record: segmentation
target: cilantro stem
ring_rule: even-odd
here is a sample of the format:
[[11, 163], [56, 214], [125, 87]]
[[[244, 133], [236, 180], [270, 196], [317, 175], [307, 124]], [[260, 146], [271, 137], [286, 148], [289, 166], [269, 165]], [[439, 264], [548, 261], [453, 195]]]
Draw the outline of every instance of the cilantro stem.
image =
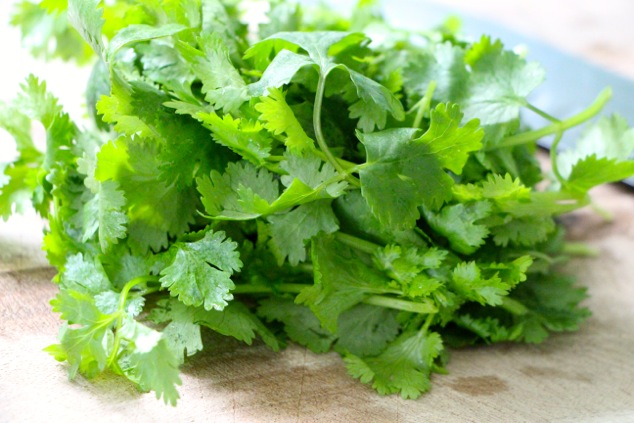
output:
[[232, 293], [237, 294], [270, 294], [276, 292], [298, 294], [305, 288], [309, 286], [305, 284], [295, 284], [289, 283], [287, 284], [283, 284], [277, 285], [273, 287], [260, 285], [249, 285], [245, 284], [241, 285], [236, 285], [232, 292]]
[[157, 282], [159, 277], [146, 275], [135, 278], [127, 282], [122, 289], [120, 295], [116, 313], [115, 336], [112, 349], [107, 361], [109, 366], [115, 365], [118, 367], [116, 363], [116, 357], [117, 357], [121, 341], [120, 330], [123, 324], [124, 310], [126, 301], [131, 289], [137, 285], [146, 282]]
[[611, 88], [606, 88], [601, 92], [590, 106], [581, 112], [565, 120], [551, 124], [543, 128], [507, 137], [497, 144], [487, 147], [486, 151], [517, 146], [534, 142], [546, 136], [562, 132], [575, 126], [579, 125], [597, 115], [603, 108], [612, 95]]
[[599, 249], [595, 248], [584, 243], [576, 242], [566, 242], [563, 247], [562, 253], [569, 255], [576, 256], [582, 256], [595, 257], [599, 255]]
[[426, 334], [433, 321], [433, 320], [435, 317], [435, 313], [430, 313], [426, 318], [424, 323], [419, 332], [419, 334], [423, 334], [422, 335]]
[[551, 166], [553, 173], [558, 181], [563, 187], [566, 183], [566, 181], [561, 174], [558, 167], [557, 158], [557, 154], [558, 146], [561, 140], [563, 135], [563, 131], [557, 132], [557, 134], [550, 148], [550, 154]]
[[359, 187], [361, 186], [360, 181], [355, 177], [346, 172], [344, 168], [338, 160], [332, 153], [327, 144], [324, 137], [321, 125], [321, 113], [325, 89], [325, 84], [327, 75], [320, 73], [315, 98], [313, 113], [313, 123], [315, 135], [319, 146], [329, 163], [341, 174], [346, 176], [346, 180], [354, 186]]
[[371, 255], [375, 253], [378, 249], [383, 248], [379, 245], [345, 233], [340, 232], [336, 232], [335, 236], [337, 240], [346, 245]]
[[519, 316], [527, 314], [530, 310], [520, 302], [511, 298], [507, 296], [508, 297], [503, 297], [501, 306], [500, 307], [509, 312], [515, 315]]
[[[437, 313], [437, 308], [431, 301], [427, 300], [423, 302], [416, 302], [380, 295], [372, 295], [361, 301], [366, 304], [421, 314]], [[250, 285], [245, 284], [241, 285], [236, 285], [232, 292], [235, 294], [266, 294], [281, 293], [298, 294], [304, 289], [311, 286], [306, 284], [281, 284], [274, 287]]]
[[378, 306], [422, 314], [433, 314], [438, 311], [437, 307], [432, 302], [427, 300], [424, 302], [415, 302], [384, 296], [375, 295], [367, 298], [362, 302], [366, 304]]
[[561, 120], [551, 115], [544, 111], [529, 103], [525, 103], [525, 107], [543, 118], [549, 121], [554, 123], [558, 123], [562, 121]]
[[[349, 170], [355, 168], [356, 168], [357, 164], [346, 160], [341, 158], [335, 158], [337, 162], [341, 165], [343, 169]], [[281, 162], [287, 160], [286, 156], [278, 155], [271, 155], [265, 159], [272, 162]], [[325, 161], [329, 161], [327, 157], [322, 151], [316, 150], [313, 152], [320, 158]]]
[[437, 86], [437, 82], [433, 79], [428, 85], [425, 95], [424, 94], [423, 98], [413, 107], [418, 109], [413, 125], [414, 128], [420, 128], [425, 112], [428, 112], [430, 108], [433, 94]]
[[[348, 161], [344, 159], [335, 157], [335, 160], [340, 164], [342, 168], [348, 170], [354, 168], [359, 165], [356, 164], [356, 163]], [[328, 161], [327, 155], [322, 152], [323, 151], [315, 150], [315, 154], [323, 160]]]
[[590, 204], [592, 210], [605, 220], [607, 222], [612, 222], [614, 219], [614, 215], [608, 210], [594, 202], [591, 201]]

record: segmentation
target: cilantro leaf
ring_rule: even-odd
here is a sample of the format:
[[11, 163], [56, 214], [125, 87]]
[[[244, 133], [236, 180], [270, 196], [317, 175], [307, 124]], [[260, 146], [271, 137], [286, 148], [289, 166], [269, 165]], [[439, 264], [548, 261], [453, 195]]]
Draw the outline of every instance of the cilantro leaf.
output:
[[177, 359], [180, 364], [184, 363], [185, 356], [192, 356], [203, 349], [200, 326], [197, 322], [196, 314], [198, 309], [192, 307], [188, 307], [179, 301], [172, 299], [164, 299], [159, 301], [156, 308], [152, 309], [150, 319], [156, 323], [167, 323], [161, 332], [169, 350]]
[[340, 229], [328, 200], [321, 200], [302, 205], [286, 213], [269, 216], [271, 239], [268, 243], [280, 266], [287, 258], [290, 265], [295, 265], [306, 260], [306, 251], [304, 243], [320, 233], [330, 234]]
[[70, 364], [69, 375], [71, 379], [75, 377], [78, 371], [89, 377], [93, 377], [105, 369], [109, 352], [105, 349], [109, 339], [112, 339], [111, 325], [114, 321], [114, 317], [103, 313], [97, 308], [94, 298], [88, 293], [83, 293], [69, 289], [59, 293], [51, 302], [54, 312], [60, 312], [62, 318], [70, 322], [68, 323], [82, 325], [78, 328], [63, 327], [60, 333], [60, 344], [52, 345], [44, 349], [60, 361], [66, 361]]
[[308, 54], [308, 58], [296, 52], [284, 50], [277, 54], [262, 76], [261, 80], [251, 85], [249, 89], [252, 95], [259, 96], [266, 93], [271, 88], [277, 88], [289, 83], [298, 71], [302, 68], [309, 65], [315, 65], [324, 80], [333, 69], [340, 69], [347, 73], [354, 87], [358, 101], [350, 106], [350, 117], [359, 119], [358, 126], [367, 133], [376, 126], [381, 129], [385, 127], [388, 112], [397, 120], [403, 120], [405, 115], [402, 105], [387, 88], [344, 64], [337, 63], [333, 57], [352, 47], [361, 45], [365, 39], [364, 34], [329, 31], [324, 32], [279, 32], [256, 44], [247, 53], [247, 57], [266, 56], [275, 49], [279, 40], [289, 43], [304, 50]]
[[512, 51], [494, 50], [484, 54], [472, 65], [473, 69], [469, 83], [463, 109], [466, 119], [479, 118], [482, 125], [491, 125], [508, 122], [518, 118], [520, 108], [526, 105], [525, 97], [544, 81], [544, 69], [535, 62], [528, 63]]
[[235, 286], [231, 279], [231, 275], [242, 267], [242, 263], [236, 250], [237, 245], [233, 242], [226, 239], [226, 235], [222, 232], [216, 232], [208, 231], [201, 240], [193, 242], [177, 242], [169, 250], [167, 260], [170, 264], [161, 271], [161, 285], [170, 290], [171, 295], [176, 296], [186, 305], [202, 306], [207, 310], [213, 309], [222, 310], [233, 297], [230, 292]]
[[457, 174], [461, 173], [469, 152], [479, 149], [482, 133], [479, 129], [477, 121], [471, 121], [463, 127], [458, 127], [462, 117], [458, 106], [441, 104], [432, 113], [430, 128], [420, 138], [415, 138], [417, 129], [394, 129], [368, 134], [358, 134], [366, 148], [367, 154], [367, 164], [360, 169], [362, 192], [373, 212], [383, 224], [395, 229], [411, 228], [420, 216], [418, 206], [423, 205], [431, 209], [437, 209], [445, 202], [451, 199], [451, 189], [454, 180], [442, 169], [447, 168]]
[[139, 42], [174, 35], [186, 29], [184, 26], [177, 24], [169, 24], [159, 27], [141, 24], [127, 26], [120, 30], [109, 42], [106, 50], [104, 59], [108, 62], [112, 61], [116, 53], [128, 45]]
[[314, 285], [303, 289], [296, 299], [297, 303], [307, 305], [319, 319], [323, 327], [334, 333], [337, 333], [337, 322], [340, 314], [361, 302], [372, 292], [386, 287], [388, 282], [383, 275], [371, 267], [364, 264], [360, 257], [360, 253], [338, 242], [331, 237], [322, 236], [312, 239], [311, 251], [314, 269], [315, 281]]
[[451, 247], [456, 251], [463, 254], [473, 254], [478, 248], [484, 244], [486, 238], [489, 234], [489, 228], [484, 225], [475, 223], [480, 220], [490, 215], [491, 209], [490, 203], [482, 201], [473, 203], [462, 203], [443, 207], [439, 213], [425, 210], [425, 216], [427, 221], [434, 229], [439, 234], [445, 237], [449, 240]]
[[163, 398], [164, 403], [174, 405], [180, 397], [175, 387], [182, 383], [179, 375], [177, 359], [170, 351], [160, 332], [151, 329], [132, 319], [127, 319], [121, 329], [121, 335], [129, 343], [124, 353], [119, 359], [119, 364], [126, 376], [145, 390], [153, 390], [157, 399]]
[[321, 327], [320, 322], [308, 307], [296, 304], [289, 300], [272, 297], [261, 301], [258, 310], [258, 314], [269, 321], [277, 320], [283, 323], [286, 334], [295, 342], [308, 348], [315, 353], [323, 353], [329, 351], [333, 342], [335, 341], [336, 335]]
[[403, 70], [404, 85], [411, 94], [409, 102], [412, 106], [424, 96], [430, 83], [435, 81], [436, 85], [433, 95], [434, 100], [441, 102], [456, 102], [460, 100], [467, 88], [469, 75], [465, 66], [465, 51], [460, 47], [446, 42], [441, 44], [432, 44], [429, 51], [424, 51], [422, 55], [410, 58]]
[[256, 166], [264, 166], [266, 157], [269, 157], [271, 148], [271, 140], [259, 122], [251, 122], [240, 119], [235, 119], [228, 115], [221, 117], [214, 113], [205, 113], [201, 112], [195, 116], [207, 128], [211, 131], [216, 142], [229, 148], [236, 153], [248, 160]]
[[97, 0], [91, 0], [87, 1], [81, 0], [68, 0], [68, 21], [76, 28], [79, 33], [93, 49], [100, 56], [104, 49], [102, 37], [102, 30], [104, 23], [103, 16], [103, 9], [99, 7], [101, 1]]
[[356, 355], [365, 356], [372, 356], [377, 355], [383, 351], [389, 343], [393, 341], [399, 333], [400, 325], [396, 317], [397, 311], [364, 304], [359, 304], [340, 315], [338, 325], [338, 339], [335, 346], [336, 350]]
[[284, 142], [290, 152], [299, 154], [314, 149], [314, 142], [306, 133], [290, 107], [286, 101], [285, 95], [280, 89], [272, 88], [269, 92], [268, 96], [261, 98], [261, 102], [254, 107], [260, 114], [259, 119], [264, 122], [264, 127], [270, 132], [275, 135], [286, 134]]
[[277, 339], [261, 321], [244, 305], [238, 302], [232, 302], [221, 311], [214, 310], [204, 311], [199, 310], [196, 315], [196, 320], [198, 324], [205, 326], [217, 332], [226, 336], [231, 336], [250, 345], [255, 337], [256, 333], [261, 337], [265, 344], [275, 351], [279, 350], [279, 345]]
[[350, 354], [345, 356], [344, 360], [349, 373], [364, 383], [372, 382], [372, 386], [382, 395], [398, 393], [405, 399], [416, 398], [431, 388], [430, 375], [433, 363], [443, 349], [442, 339], [438, 333], [433, 332], [425, 334], [420, 332], [418, 333], [405, 333], [391, 343], [385, 351], [376, 357], [361, 357]]
[[82, 212], [84, 232], [83, 237], [84, 242], [92, 238], [95, 233], [97, 233], [102, 251], [107, 251], [110, 246], [126, 236], [126, 230], [125, 226], [128, 222], [128, 218], [122, 210], [125, 205], [125, 199], [124, 195], [118, 188], [118, 183], [114, 181], [106, 181], [99, 184], [98, 192], [88, 201], [84, 204]]
[[178, 47], [185, 60], [202, 83], [202, 93], [205, 94], [205, 99], [216, 109], [222, 109], [224, 113], [236, 113], [240, 106], [248, 99], [246, 85], [240, 74], [231, 61], [228, 47], [224, 43], [219, 34], [209, 33], [201, 35], [198, 40], [199, 49], [196, 49], [188, 44], [181, 42]]

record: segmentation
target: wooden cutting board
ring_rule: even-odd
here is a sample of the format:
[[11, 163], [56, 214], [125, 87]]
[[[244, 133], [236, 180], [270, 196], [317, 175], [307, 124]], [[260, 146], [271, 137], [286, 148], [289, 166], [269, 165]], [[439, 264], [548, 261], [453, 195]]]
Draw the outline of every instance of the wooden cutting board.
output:
[[[40, 251], [42, 223], [31, 215], [0, 224], [0, 422], [123, 422], [367, 422], [634, 422], [634, 230], [634, 194], [618, 187], [603, 187], [594, 192], [597, 203], [615, 215], [611, 224], [586, 209], [566, 218], [572, 240], [585, 242], [601, 251], [598, 258], [575, 259], [567, 267], [590, 292], [591, 317], [578, 333], [557, 335], [539, 346], [505, 344], [452, 351], [448, 376], [434, 375], [432, 392], [413, 402], [395, 396], [379, 397], [372, 389], [349, 378], [337, 354], [317, 355], [294, 345], [280, 353], [271, 353], [262, 344], [249, 347], [223, 338], [208, 338], [206, 349], [183, 366], [181, 400], [177, 408], [166, 407], [151, 395], [138, 393], [128, 382], [107, 376], [89, 382], [80, 377], [73, 381], [67, 380], [65, 368], [40, 350], [55, 341], [60, 321], [47, 304], [57, 290], [50, 280], [54, 274]], [[468, 1], [448, 0], [439, 3], [453, 4], [501, 21], [518, 23], [521, 29], [554, 41], [565, 31], [570, 49], [588, 55], [634, 77], [634, 42], [630, 42], [624, 57], [607, 58], [593, 50], [581, 51], [570, 33], [585, 37], [589, 26], [598, 32], [601, 45], [620, 50], [622, 39], [633, 38], [633, 2], [605, 0], [593, 6], [588, 2], [559, 1], [571, 7], [559, 9], [558, 2], [540, 0], [522, 3], [487, 0], [477, 1], [478, 9]], [[548, 15], [544, 22], [556, 21], [561, 28], [533, 28], [522, 21], [541, 16], [546, 9], [560, 18]], [[612, 32], [620, 28], [626, 35]]]

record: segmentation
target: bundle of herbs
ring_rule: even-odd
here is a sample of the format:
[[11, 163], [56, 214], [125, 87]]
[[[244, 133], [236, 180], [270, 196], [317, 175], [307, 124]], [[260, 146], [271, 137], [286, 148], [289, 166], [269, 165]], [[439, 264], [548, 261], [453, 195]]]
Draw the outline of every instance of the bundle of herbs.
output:
[[[49, 262], [59, 270], [54, 280], [60, 289], [51, 306], [67, 323], [61, 330], [59, 343], [46, 349], [55, 359], [67, 362], [71, 378], [78, 373], [90, 378], [107, 371], [122, 375], [172, 405], [178, 400], [179, 364], [205, 347], [200, 339], [203, 327], [250, 344], [257, 338], [275, 351], [293, 341], [315, 352], [338, 351], [349, 373], [382, 393], [415, 398], [430, 389], [430, 374], [445, 371], [446, 347], [506, 341], [540, 343], [552, 332], [576, 330], [590, 312], [579, 305], [586, 293], [553, 267], [569, 254], [558, 216], [590, 204], [589, 189], [633, 175], [634, 133], [620, 117], [604, 117], [587, 128], [571, 150], [556, 152], [563, 132], [596, 116], [611, 94], [606, 90], [580, 114], [559, 120], [525, 100], [544, 78], [543, 69], [485, 36], [471, 44], [446, 27], [420, 31], [394, 29], [379, 16], [373, 1], [362, 0], [349, 20], [322, 8], [310, 9], [280, 0], [267, 4], [266, 19], [258, 26], [244, 22], [245, 12], [264, 3], [233, 0], [45, 0], [38, 4], [23, 2], [12, 19], [29, 39], [34, 53], [93, 65], [86, 96], [93, 124], [73, 122], [40, 80], [28, 77], [17, 100], [0, 108], [0, 125], [16, 139], [17, 159], [0, 167], [0, 213], [5, 219], [27, 200], [49, 223], [43, 241]], [[552, 172], [545, 176], [536, 158], [536, 140], [553, 136]], [[521, 109], [544, 117], [544, 127], [527, 129], [520, 122]], [[46, 128], [46, 149], [40, 152], [30, 133], [33, 121]]]

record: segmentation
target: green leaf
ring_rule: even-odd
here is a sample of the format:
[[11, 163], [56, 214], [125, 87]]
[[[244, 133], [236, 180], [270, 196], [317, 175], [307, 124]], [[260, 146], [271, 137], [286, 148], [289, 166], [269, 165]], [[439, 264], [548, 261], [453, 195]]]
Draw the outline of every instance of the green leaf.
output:
[[508, 122], [518, 118], [520, 108], [526, 105], [526, 96], [544, 81], [544, 69], [535, 62], [528, 63], [512, 51], [493, 50], [484, 55], [474, 64], [466, 96], [463, 103], [463, 111], [467, 120], [478, 118], [482, 125], [491, 125]]
[[341, 314], [339, 318], [338, 327], [338, 338], [335, 348], [336, 350], [360, 356], [372, 356], [380, 354], [390, 342], [394, 340], [399, 333], [400, 325], [396, 319], [397, 311], [364, 304], [360, 304]]
[[342, 194], [347, 184], [343, 182], [330, 165], [314, 157], [301, 157], [289, 155], [280, 166], [291, 175], [282, 176], [281, 180], [288, 187], [280, 196], [279, 191], [279, 184], [274, 178], [274, 174], [264, 169], [257, 169], [246, 162], [230, 163], [224, 175], [212, 170], [210, 177], [197, 178], [198, 190], [202, 197], [202, 202], [207, 212], [213, 219], [234, 220], [247, 220], [275, 213], [297, 206], [322, 199], [330, 199]]
[[270, 132], [275, 135], [285, 135], [284, 142], [286, 146], [291, 153], [301, 154], [315, 149], [314, 142], [306, 133], [290, 107], [287, 103], [285, 95], [281, 90], [272, 87], [269, 91], [268, 96], [261, 98], [261, 102], [256, 104], [255, 108], [260, 114], [259, 118], [263, 123], [264, 127]]
[[104, 24], [103, 16], [103, 9], [99, 7], [101, 0], [68, 0], [68, 20], [75, 28], [89, 45], [93, 48], [94, 52], [100, 55], [103, 53], [104, 47], [102, 37], [102, 28]]
[[135, 139], [121, 138], [116, 141], [105, 144], [97, 154], [97, 165], [94, 178], [102, 182], [113, 180], [118, 183], [127, 201], [129, 223], [128, 228], [128, 242], [133, 250], [145, 253], [150, 249], [158, 251], [168, 246], [168, 236], [177, 236], [186, 232], [193, 221], [195, 210], [190, 205], [195, 202], [196, 194], [193, 188], [179, 189], [177, 184], [161, 180], [160, 159], [157, 153], [157, 146], [149, 143], [142, 143]]
[[100, 373], [106, 368], [109, 349], [113, 338], [110, 328], [116, 316], [103, 314], [97, 307], [91, 294], [70, 290], [61, 291], [51, 302], [54, 312], [61, 312], [61, 317], [73, 324], [82, 325], [77, 328], [63, 327], [60, 333], [60, 344], [50, 346], [45, 350], [55, 357], [59, 361], [66, 360], [69, 364], [69, 378], [74, 378], [78, 371], [88, 377], [93, 377]]
[[481, 270], [474, 261], [457, 264], [453, 271], [452, 278], [453, 286], [457, 293], [470, 300], [478, 302], [481, 304], [496, 305], [502, 304], [502, 298], [507, 295], [510, 289], [510, 285], [505, 283], [496, 275], [488, 279], [482, 275]]
[[221, 117], [214, 113], [205, 113], [201, 112], [195, 116], [205, 127], [211, 131], [216, 142], [230, 149], [258, 167], [266, 165], [265, 159], [270, 156], [271, 144], [271, 139], [259, 122], [252, 122], [240, 119], [235, 119], [228, 115]]
[[550, 217], [532, 216], [514, 218], [502, 224], [494, 226], [490, 229], [495, 243], [500, 246], [505, 247], [510, 244], [513, 245], [532, 246], [546, 240], [549, 234], [553, 232], [556, 227], [554, 220]]
[[110, 41], [105, 52], [105, 61], [112, 62], [116, 53], [125, 47], [135, 43], [174, 35], [187, 29], [186, 27], [178, 24], [168, 24], [163, 26], [157, 27], [141, 24], [127, 26], [120, 30]]
[[526, 273], [533, 262], [529, 256], [522, 256], [508, 263], [477, 264], [473, 261], [460, 263], [454, 267], [452, 274], [452, 285], [455, 291], [466, 299], [477, 302], [483, 305], [487, 304], [494, 306], [501, 305], [503, 299], [509, 292], [513, 288], [519, 283], [527, 279]]
[[184, 363], [185, 358], [195, 354], [203, 349], [200, 326], [197, 322], [197, 314], [199, 309], [187, 306], [175, 299], [163, 299], [158, 302], [156, 308], [152, 309], [149, 319], [156, 323], [168, 323], [161, 331], [163, 337], [170, 351], [180, 364]]
[[475, 223], [491, 214], [491, 204], [485, 201], [470, 203], [461, 203], [443, 207], [439, 213], [431, 211], [425, 210], [425, 218], [432, 228], [439, 234], [447, 238], [452, 248], [456, 251], [463, 254], [473, 254], [480, 247], [484, 244], [486, 238], [489, 234], [489, 229], [486, 225]]
[[316, 65], [322, 78], [326, 78], [333, 69], [338, 68], [348, 73], [355, 90], [355, 95], [359, 100], [350, 107], [350, 116], [354, 119], [359, 118], [358, 127], [369, 133], [376, 126], [381, 129], [385, 127], [388, 111], [396, 120], [402, 120], [405, 115], [401, 104], [387, 88], [375, 81], [343, 64], [336, 63], [333, 57], [352, 47], [361, 45], [365, 40], [365, 35], [358, 33], [352, 33], [327, 31], [325, 32], [280, 32], [254, 45], [247, 53], [246, 57], [267, 56], [278, 46], [280, 40], [290, 43], [302, 49], [308, 54], [308, 59], [303, 55], [287, 50], [283, 50], [277, 54], [258, 82], [250, 85], [249, 90], [253, 96], [260, 96], [267, 93], [270, 88], [277, 88], [289, 83], [301, 68], [310, 65]]
[[402, 284], [404, 288], [412, 288], [411, 284], [417, 284], [416, 278], [421, 276], [420, 274], [426, 270], [439, 268], [448, 255], [448, 251], [442, 250], [435, 247], [422, 249], [411, 247], [404, 247], [399, 245], [391, 244], [383, 248], [377, 249], [373, 256], [373, 260], [376, 266], [383, 271], [390, 277]]
[[202, 197], [202, 202], [207, 213], [214, 217], [223, 217], [231, 219], [251, 219], [259, 216], [260, 212], [253, 207], [248, 208], [246, 202], [248, 198], [253, 203], [261, 204], [261, 208], [265, 209], [279, 196], [279, 183], [274, 180], [273, 175], [265, 169], [257, 169], [247, 162], [229, 163], [224, 174], [212, 170], [209, 178], [205, 176], [197, 180], [198, 190]]
[[442, 339], [438, 333], [432, 332], [427, 334], [420, 333], [405, 333], [391, 343], [385, 351], [376, 357], [361, 357], [354, 355], [346, 355], [344, 359], [348, 372], [363, 383], [372, 383], [373, 388], [383, 395], [398, 393], [405, 399], [416, 398], [431, 388], [430, 375], [433, 363], [443, 349]]
[[162, 270], [160, 280], [163, 287], [169, 289], [171, 295], [176, 296], [186, 305], [202, 306], [207, 310], [211, 309], [222, 310], [233, 297], [230, 292], [235, 286], [231, 279], [231, 275], [242, 267], [236, 243], [226, 239], [225, 232], [216, 232], [208, 231], [200, 241], [190, 242], [177, 242], [168, 250], [169, 265]]
[[100, 262], [96, 257], [84, 256], [80, 253], [68, 257], [64, 266], [64, 270], [60, 277], [60, 286], [64, 289], [68, 289], [86, 294], [90, 294], [94, 295], [112, 289], [112, 285], [107, 276]]
[[468, 82], [469, 74], [465, 65], [465, 53], [463, 48], [446, 42], [441, 44], [432, 44], [428, 50], [424, 50], [421, 55], [416, 55], [408, 58], [407, 64], [403, 70], [403, 83], [408, 95], [408, 101], [411, 107], [423, 97], [432, 81], [437, 84], [433, 94], [433, 99], [438, 102], [459, 102], [468, 88]]
[[586, 129], [572, 147], [559, 153], [556, 158], [559, 172], [566, 180], [570, 175], [574, 166], [585, 158], [595, 157], [595, 160], [606, 159], [610, 159], [618, 161], [623, 161], [631, 156], [634, 151], [634, 129], [630, 128], [627, 122], [623, 117], [616, 115], [602, 117]]
[[520, 338], [523, 342], [537, 343], [541, 342], [548, 337], [549, 331], [560, 332], [578, 330], [581, 323], [585, 321], [591, 314], [587, 308], [580, 306], [581, 302], [587, 298], [587, 288], [574, 287], [574, 279], [568, 276], [553, 274], [546, 276], [532, 277], [517, 287], [513, 292], [513, 297], [527, 307], [531, 311], [517, 320], [517, 324], [522, 330]]
[[68, 1], [66, 0], [60, 2], [43, 0], [40, 4], [25, 1], [17, 3], [11, 14], [11, 25], [19, 27], [23, 46], [28, 49], [33, 56], [47, 60], [58, 58], [64, 61], [76, 60], [78, 64], [86, 64], [93, 56], [93, 50], [82, 38], [80, 34], [69, 24], [66, 10]]
[[463, 127], [459, 127], [462, 116], [457, 105], [449, 106], [441, 104], [432, 113], [430, 128], [420, 138], [414, 138], [417, 130], [404, 128], [387, 130], [370, 134], [357, 134], [367, 150], [367, 163], [361, 167], [360, 174], [363, 194], [374, 213], [382, 224], [395, 229], [411, 228], [420, 216], [418, 207], [423, 205], [432, 210], [438, 209], [443, 203], [451, 199], [453, 179], [442, 169], [446, 168], [457, 174], [461, 173], [469, 152], [477, 150], [481, 145], [482, 132], [479, 128], [477, 121], [471, 121]]
[[571, 172], [565, 185], [566, 188], [582, 196], [586, 194], [590, 189], [596, 186], [608, 183], [616, 182], [625, 179], [634, 175], [634, 161], [630, 160], [626, 161], [620, 161], [619, 159], [597, 158], [596, 154], [579, 160], [573, 167]]
[[275, 58], [267, 68], [259, 81], [251, 84], [247, 87], [249, 94], [254, 97], [259, 97], [268, 94], [271, 89], [275, 88], [279, 88], [291, 82], [296, 73], [305, 66], [314, 65], [314, 62], [305, 56], [286, 50], [284, 50], [277, 54]]
[[[281, 182], [288, 188], [289, 194], [293, 192], [297, 191], [297, 196], [301, 194], [302, 188], [307, 187], [311, 189], [302, 194], [312, 196], [311, 200], [316, 200], [320, 198], [335, 198], [343, 194], [347, 186], [347, 182], [339, 180], [342, 179], [332, 165], [310, 154], [302, 156], [291, 154], [286, 154], [285, 159], [279, 166], [289, 174], [281, 176]], [[306, 202], [305, 198], [302, 202]]]
[[215, 33], [203, 33], [197, 40], [200, 49], [194, 48], [188, 44], [181, 42], [178, 47], [185, 60], [202, 83], [202, 92], [205, 96], [205, 100], [211, 104], [216, 110], [221, 110], [225, 113], [236, 113], [241, 105], [249, 99], [245, 83], [240, 74], [231, 61], [229, 50], [219, 35]]
[[306, 260], [306, 252], [305, 243], [319, 233], [330, 234], [340, 229], [329, 200], [319, 200], [298, 207], [284, 214], [276, 214], [268, 217], [271, 238], [269, 242], [269, 246], [275, 256], [280, 266], [287, 260], [293, 266]]
[[[247, 52], [245, 57], [248, 58], [260, 55], [268, 56], [272, 50], [279, 46], [278, 40], [282, 40], [301, 48], [307, 53], [311, 61], [318, 66], [323, 74], [327, 74], [332, 69], [334, 65], [330, 57], [335, 55], [352, 46], [358, 45], [365, 40], [365, 36], [360, 33], [352, 33], [333, 31], [317, 31], [315, 32], [279, 32], [253, 45]], [[278, 53], [277, 58], [282, 53]]]
[[126, 203], [124, 195], [118, 188], [118, 183], [114, 181], [106, 181], [99, 184], [98, 192], [89, 200], [84, 204], [82, 212], [84, 233], [83, 234], [83, 241], [85, 242], [92, 238], [97, 232], [102, 251], [106, 252], [112, 244], [116, 244], [119, 239], [125, 238], [126, 234], [126, 230], [125, 226], [128, 222], [128, 218], [123, 210]]
[[138, 384], [144, 390], [153, 390], [157, 399], [163, 398], [165, 404], [175, 405], [180, 397], [175, 385], [181, 385], [181, 380], [179, 376], [178, 361], [171, 351], [160, 333], [145, 326], [132, 319], [126, 319], [120, 330], [122, 337], [128, 341], [125, 354], [119, 359], [119, 364], [125, 374], [129, 379]]
[[350, 118], [355, 119], [359, 118], [357, 127], [365, 132], [369, 132], [373, 131], [375, 127], [382, 130], [386, 125], [388, 112], [397, 120], [403, 120], [405, 116], [402, 104], [392, 93], [389, 89], [364, 75], [349, 68], [344, 66], [350, 76], [350, 78], [356, 89], [356, 94], [360, 100], [350, 106]]
[[221, 311], [215, 310], [204, 311], [200, 309], [196, 314], [196, 322], [226, 336], [231, 336], [251, 346], [256, 334], [260, 335], [265, 344], [275, 351], [279, 351], [279, 345], [277, 339], [261, 321], [243, 304], [234, 300]]
[[292, 340], [316, 353], [323, 353], [329, 351], [337, 336], [322, 327], [320, 322], [308, 307], [295, 304], [290, 300], [279, 298], [271, 297], [261, 301], [258, 310], [258, 315], [270, 321], [275, 320], [284, 323], [284, 331]]
[[386, 289], [389, 281], [377, 270], [365, 264], [361, 253], [338, 242], [331, 237], [321, 236], [312, 239], [311, 251], [314, 270], [315, 284], [302, 290], [295, 300], [298, 304], [307, 305], [319, 319], [324, 328], [336, 334], [338, 318], [340, 314], [361, 302], [376, 290]]

